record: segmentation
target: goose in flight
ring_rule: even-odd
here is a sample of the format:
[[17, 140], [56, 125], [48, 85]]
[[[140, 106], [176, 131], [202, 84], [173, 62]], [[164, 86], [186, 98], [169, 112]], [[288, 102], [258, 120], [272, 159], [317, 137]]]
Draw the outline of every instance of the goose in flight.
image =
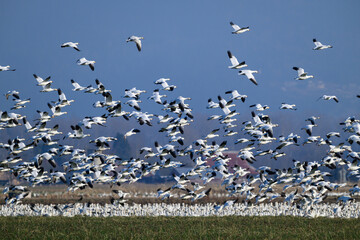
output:
[[254, 104], [252, 105], [248, 106], [251, 107], [255, 107], [257, 111], [263, 111], [270, 108], [269, 107], [268, 105]]
[[249, 27], [244, 27], [242, 28], [232, 22], [230, 22], [230, 24], [233, 28], [235, 30], [231, 33], [234, 34], [238, 34], [243, 33], [247, 31], [250, 31]]
[[239, 75], [246, 75], [246, 77], [256, 85], [258, 85], [258, 84], [254, 76], [253, 77], [253, 73], [258, 73], [258, 71], [254, 70], [241, 70], [240, 72], [239, 70]]
[[325, 100], [332, 100], [332, 99], [336, 102], [338, 103], [339, 101], [337, 97], [333, 95], [324, 95], [319, 98], [318, 99], [318, 100], [322, 99]]
[[57, 91], [58, 89], [51, 88], [51, 82], [47, 83], [46, 85], [42, 85], [43, 89], [39, 91], [42, 92], [46, 92]]
[[317, 41], [314, 37], [313, 41], [315, 45], [316, 46], [312, 49], [315, 50], [321, 50], [329, 48], [333, 48], [332, 47], [331, 45], [323, 45], [321, 42]]
[[51, 79], [50, 81], [51, 76], [47, 77], [44, 81], [44, 79], [40, 77], [35, 74], [33, 74], [34, 78], [36, 79], [38, 83], [37, 86], [44, 86], [48, 84], [48, 83], [52, 83]]
[[140, 52], [142, 48], [141, 41], [141, 39], [145, 39], [142, 37], [133, 36], [129, 37], [126, 41], [126, 42], [130, 42], [131, 41], [135, 42], [138, 50]]
[[78, 44], [80, 43], [69, 42], [65, 42], [67, 43], [63, 43], [61, 46], [61, 48], [70, 47], [74, 48], [75, 50], [80, 51], [79, 47], [78, 49]]
[[280, 107], [280, 109], [284, 109], [297, 110], [296, 106], [297, 105], [293, 104], [282, 103]]
[[232, 66], [228, 66], [228, 68], [233, 69], [239, 69], [244, 67], [248, 67], [247, 66], [245, 63], [245, 61], [244, 61], [240, 63], [238, 61], [236, 57], [232, 55], [233, 54], [229, 51], [227, 51], [229, 59], [230, 59]]
[[307, 73], [306, 71], [305, 73], [303, 68], [296, 67], [294, 67], [292, 68], [298, 72], [298, 77], [294, 79], [297, 80], [304, 80], [309, 78], [313, 78], [313, 75], [307, 75]]
[[124, 139], [125, 139], [130, 136], [135, 135], [135, 134], [140, 132], [140, 130], [138, 129], [132, 128], [134, 129], [132, 129], [124, 134]]
[[225, 94], [230, 94], [232, 95], [231, 100], [237, 100], [241, 99], [242, 102], [245, 102], [245, 100], [247, 97], [247, 95], [243, 95], [239, 94], [237, 90], [228, 90], [230, 91], [226, 91]]
[[79, 58], [81, 59], [77, 60], [77, 64], [80, 65], [89, 65], [90, 68], [93, 72], [94, 70], [94, 64], [97, 62], [88, 60], [87, 59], [83, 57], [84, 58]]
[[86, 90], [86, 87], [81, 86], [80, 84], [76, 82], [72, 79], [71, 80], [71, 84], [72, 84], [74, 88], [71, 90], [75, 91], [79, 91]]
[[9, 65], [5, 66], [1, 66], [0, 64], [0, 71], [14, 71], [17, 69], [10, 69], [10, 66]]

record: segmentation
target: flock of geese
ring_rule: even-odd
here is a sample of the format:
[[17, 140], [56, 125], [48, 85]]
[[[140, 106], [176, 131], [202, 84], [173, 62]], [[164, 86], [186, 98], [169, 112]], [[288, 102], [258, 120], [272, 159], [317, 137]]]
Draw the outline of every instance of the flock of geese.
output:
[[[59, 124], [51, 125], [54, 118], [67, 114], [65, 110], [75, 100], [69, 100], [60, 88], [52, 88], [53, 81], [50, 76], [44, 79], [34, 73], [34, 78], [42, 93], [55, 91], [59, 94], [56, 100], [47, 102], [48, 110], [37, 110], [38, 118], [31, 122], [28, 117], [17, 112], [29, 103], [31, 99], [22, 99], [18, 90], [8, 91], [5, 95], [6, 99], [15, 101], [11, 110], [0, 111], [0, 130], [18, 127], [23, 127], [30, 137], [24, 138], [16, 137], [0, 144], [0, 148], [8, 152], [7, 157], [0, 162], [0, 171], [9, 173], [21, 181], [21, 185], [8, 185], [4, 191], [6, 204], [17, 205], [30, 194], [31, 187], [42, 184], [55, 184], [59, 182], [68, 185], [68, 191], [75, 191], [87, 188], [93, 188], [94, 184], [108, 184], [114, 188], [120, 188], [122, 183], [133, 183], [163, 168], [176, 168], [184, 166], [179, 157], [189, 157], [194, 163], [192, 169], [178, 176], [174, 175], [174, 184], [170, 188], [157, 190], [158, 197], [162, 199], [171, 198], [175, 192], [180, 194], [181, 200], [195, 202], [210, 195], [212, 189], [206, 185], [217, 177], [221, 177], [221, 184], [228, 193], [229, 199], [223, 203], [213, 205], [213, 211], [217, 212], [234, 205], [241, 198], [244, 204], [260, 204], [266, 202], [280, 201], [307, 211], [313, 209], [327, 197], [329, 193], [347, 185], [329, 182], [326, 177], [330, 175], [327, 169], [345, 168], [349, 176], [360, 177], [359, 153], [352, 150], [352, 145], [360, 145], [360, 120], [350, 116], [342, 122], [343, 132], [330, 132], [324, 137], [315, 135], [318, 117], [312, 116], [305, 120], [310, 123], [304, 127], [305, 140], [301, 141], [301, 136], [292, 132], [285, 136], [276, 136], [276, 128], [278, 124], [272, 122], [270, 117], [264, 113], [270, 106], [258, 104], [249, 105], [252, 110], [250, 120], [241, 123], [243, 136], [234, 141], [239, 150], [238, 157], [252, 165], [258, 156], [267, 156], [270, 161], [286, 156], [284, 149], [307, 144], [325, 145], [329, 147], [323, 159], [311, 162], [293, 160], [293, 166], [286, 169], [272, 169], [267, 166], [258, 167], [256, 175], [250, 175], [248, 170], [237, 165], [231, 168], [227, 165], [231, 159], [225, 153], [228, 149], [229, 137], [241, 135], [236, 129], [239, 122], [237, 118], [236, 103], [244, 104], [248, 96], [233, 89], [224, 93], [226, 97], [219, 95], [215, 101], [209, 98], [207, 109], [219, 112], [210, 116], [208, 121], [218, 121], [219, 127], [210, 131], [207, 135], [185, 144], [184, 133], [194, 118], [189, 102], [192, 98], [180, 96], [171, 99], [164, 93], [174, 92], [177, 87], [170, 84], [170, 78], [161, 78], [154, 81], [156, 88], [148, 98], [142, 96], [148, 92], [135, 87], [125, 90], [121, 100], [115, 100], [108, 88], [96, 78], [95, 85], [82, 86], [71, 78], [72, 91], [95, 95], [101, 99], [93, 103], [93, 107], [103, 109], [103, 115], [86, 117], [76, 124], [70, 126], [68, 133], [59, 132]], [[125, 159], [107, 152], [117, 138], [110, 136], [100, 136], [93, 139], [86, 131], [91, 128], [106, 126], [108, 118], [119, 118], [124, 120], [135, 119], [140, 126], [159, 127], [159, 134], [164, 134], [168, 141], [163, 144], [155, 140], [153, 146], [144, 146], [138, 150], [141, 157]], [[253, 74], [258, 71], [246, 69], [245, 61], [239, 62], [229, 50], [227, 53], [231, 63], [230, 69], [239, 69], [239, 75], [244, 75], [254, 84], [259, 85]], [[89, 145], [96, 148], [89, 154], [86, 149], [79, 149], [67, 144], [68, 139], [78, 140], [89, 139]], [[141, 102], [146, 99], [161, 107], [162, 115], [149, 113], [142, 110]], [[360, 190], [356, 184], [344, 195], [337, 199], [342, 209]], [[126, 204], [126, 194], [119, 189], [114, 189], [110, 202], [115, 206]], [[44, 144], [50, 146], [49, 150], [38, 154], [31, 159], [23, 159], [21, 154]], [[77, 65], [88, 65], [93, 72], [95, 68], [95, 61], [82, 57], [77, 61]], [[303, 68], [294, 67], [298, 74], [297, 80], [305, 80], [314, 77], [305, 72]], [[249, 27], [241, 27], [230, 21], [234, 34], [241, 34], [250, 31]], [[135, 42], [137, 49], [141, 52], [143, 37], [131, 36], [125, 42]], [[125, 139], [141, 132], [137, 126], [124, 132]], [[315, 50], [325, 50], [333, 46], [321, 44], [314, 38]], [[60, 47], [70, 47], [80, 52], [79, 43], [67, 42]], [[289, 110], [297, 110], [294, 104], [282, 103], [280, 109]], [[318, 99], [339, 101], [336, 96], [324, 95]], [[340, 144], [332, 144], [333, 138], [346, 137]], [[0, 71], [16, 71], [8, 66], [0, 67]], [[58, 205], [54, 211], [64, 212], [64, 206]], [[271, 143], [276, 144], [275, 148], [262, 150]], [[58, 157], [62, 159], [61, 167], [57, 162]], [[207, 164], [210, 158], [215, 163], [211, 165]], [[281, 191], [274, 191], [281, 186]], [[32, 211], [39, 211], [32, 207]], [[49, 171], [44, 169], [50, 167]]]

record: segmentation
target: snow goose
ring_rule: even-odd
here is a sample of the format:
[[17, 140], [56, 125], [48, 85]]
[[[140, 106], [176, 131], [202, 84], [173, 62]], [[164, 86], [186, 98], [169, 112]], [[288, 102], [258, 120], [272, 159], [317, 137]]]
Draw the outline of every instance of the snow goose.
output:
[[297, 110], [296, 106], [297, 105], [293, 104], [282, 103], [280, 107], [280, 109], [284, 109]]
[[11, 90], [13, 91], [8, 91], [5, 95], [5, 96], [8, 101], [9, 96], [11, 96], [15, 99], [19, 99], [20, 97], [19, 96], [19, 92], [15, 90]]
[[242, 102], [245, 102], [245, 100], [247, 97], [247, 95], [243, 95], [239, 94], [237, 90], [231, 90], [224, 93], [226, 94], [230, 94], [232, 95], [231, 100], [237, 100], [241, 99]]
[[72, 84], [74, 88], [71, 90], [76, 91], [81, 91], [86, 89], [87, 88], [80, 85], [72, 79], [71, 80], [71, 84]]
[[244, 61], [240, 63], [238, 61], [236, 57], [232, 55], [233, 54], [229, 51], [227, 51], [228, 56], [231, 62], [232, 66], [228, 66], [228, 68], [233, 69], [239, 69], [244, 67], [248, 67], [247, 66], [245, 63], [245, 61]]
[[79, 47], [78, 49], [78, 44], [80, 43], [69, 42], [65, 42], [67, 43], [63, 43], [61, 46], [61, 48], [69, 47], [73, 48], [78, 51], [80, 51]]
[[126, 42], [130, 42], [131, 41], [135, 42], [138, 50], [140, 52], [142, 48], [141, 39], [145, 39], [142, 37], [133, 36], [129, 37], [126, 41]]
[[163, 103], [161, 100], [162, 97], [166, 97], [166, 95], [160, 95], [159, 90], [160, 89], [155, 89], [153, 92], [152, 96], [148, 97], [148, 99], [153, 99], [156, 103], [160, 104], [164, 104]]
[[234, 22], [230, 22], [230, 24], [233, 28], [235, 30], [231, 33], [234, 34], [238, 34], [243, 33], [247, 31], [250, 31], [249, 27], [242, 27], [242, 28], [238, 26], [239, 25], [232, 23]]
[[339, 101], [337, 97], [333, 95], [324, 95], [320, 97], [319, 96], [318, 100], [322, 99], [323, 100], [332, 100], [332, 99], [336, 102], [338, 103]]
[[47, 77], [44, 81], [44, 79], [40, 77], [35, 74], [33, 74], [34, 78], [36, 79], [38, 83], [37, 86], [44, 86], [48, 84], [48, 83], [52, 83], [51, 79], [50, 81], [51, 76]]
[[254, 76], [253, 77], [253, 73], [258, 73], [258, 71], [256, 70], [241, 70], [240, 72], [239, 70], [239, 75], [246, 75], [246, 77], [256, 85], [258, 85], [258, 84]]
[[269, 107], [268, 105], [254, 104], [249, 106], [250, 107], [255, 107], [256, 109], [256, 111], [263, 111], [270, 108]]
[[94, 70], [94, 64], [97, 62], [90, 60], [88, 60], [84, 57], [77, 60], [77, 62], [78, 65], [88, 65], [93, 72]]
[[294, 67], [292, 68], [298, 72], [298, 77], [294, 79], [297, 80], [303, 80], [315, 77], [312, 75], [307, 75], [307, 73], [306, 71], [305, 73], [303, 68], [296, 67]]
[[132, 128], [134, 129], [132, 129], [124, 134], [124, 139], [125, 139], [130, 136], [134, 135], [140, 132], [140, 130], [138, 129]]
[[14, 71], [17, 69], [10, 69], [10, 66], [9, 65], [5, 66], [1, 66], [0, 64], [0, 71]]
[[157, 84], [161, 84], [163, 88], [161, 89], [163, 90], [168, 91], [172, 91], [177, 87], [174, 85], [170, 85], [166, 82], [170, 80], [170, 78], [161, 78], [157, 80], [153, 83]]
[[64, 114], [67, 114], [67, 112], [61, 112], [61, 107], [59, 106], [53, 106], [49, 103], [48, 102], [48, 106], [51, 110], [53, 114], [52, 117], [53, 118], [57, 116], [60, 116]]
[[333, 48], [332, 47], [331, 45], [323, 45], [321, 42], [317, 41], [314, 37], [313, 41], [315, 45], [316, 46], [312, 49], [315, 50], [321, 50], [329, 48]]
[[46, 85], [42, 85], [43, 89], [39, 91], [42, 92], [49, 92], [56, 91], [59, 89], [51, 88], [51, 82], [47, 83]]

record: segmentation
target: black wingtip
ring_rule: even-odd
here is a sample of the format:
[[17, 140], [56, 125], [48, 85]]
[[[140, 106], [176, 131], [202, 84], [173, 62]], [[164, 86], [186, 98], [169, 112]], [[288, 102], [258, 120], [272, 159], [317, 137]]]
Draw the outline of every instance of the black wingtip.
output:
[[232, 58], [232, 55], [230, 51], [227, 51], [228, 57], [231, 58]]
[[317, 42], [317, 41], [314, 37], [313, 42]]
[[298, 70], [300, 69], [297, 67], [293, 67], [293, 69], [297, 71]]

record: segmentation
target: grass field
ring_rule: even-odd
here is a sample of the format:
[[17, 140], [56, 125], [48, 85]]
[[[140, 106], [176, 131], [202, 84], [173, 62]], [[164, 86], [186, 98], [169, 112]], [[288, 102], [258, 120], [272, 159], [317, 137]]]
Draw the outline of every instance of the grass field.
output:
[[338, 219], [320, 218], [312, 219], [292, 217], [124, 217], [102, 218], [80, 217], [69, 218], [63, 217], [0, 217], [0, 223], [1, 239], [169, 239], [287, 239], [359, 239], [360, 233], [360, 219]]

